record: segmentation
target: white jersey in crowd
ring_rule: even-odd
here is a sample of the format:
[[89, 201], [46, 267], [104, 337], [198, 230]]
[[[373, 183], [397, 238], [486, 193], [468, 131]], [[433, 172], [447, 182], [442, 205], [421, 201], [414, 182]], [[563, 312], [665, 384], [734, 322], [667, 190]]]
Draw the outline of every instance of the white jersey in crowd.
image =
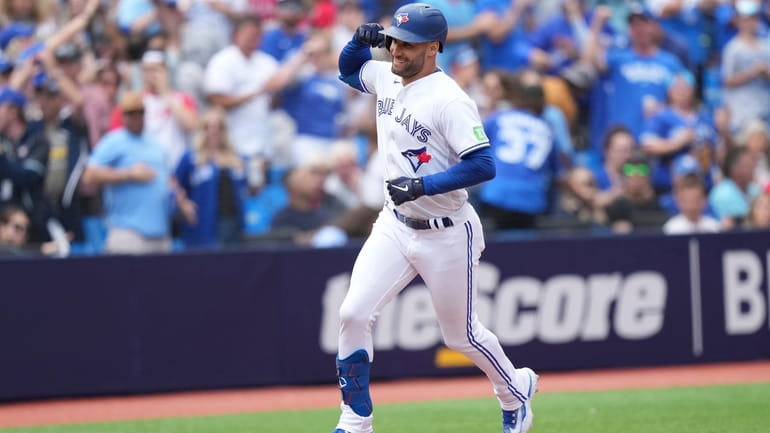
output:
[[[179, 121], [175, 118], [165, 98], [156, 94], [145, 92], [143, 96], [145, 111], [145, 126], [144, 133], [152, 137], [164, 147], [167, 159], [167, 167], [173, 172], [182, 156], [190, 147], [190, 136]], [[173, 97], [178, 103], [195, 111], [195, 105], [191, 97], [181, 92], [174, 92]]]
[[[255, 51], [248, 59], [236, 46], [230, 45], [214, 55], [207, 66], [204, 81], [204, 91], [208, 94], [223, 94], [233, 96], [242, 96], [261, 88], [278, 68], [278, 63], [273, 57], [260, 51]], [[237, 152], [245, 156], [263, 155], [267, 157], [271, 156], [271, 132], [269, 124], [270, 104], [270, 94], [261, 94], [229, 110], [227, 115], [230, 137]]]
[[713, 218], [706, 215], [704, 215], [696, 222], [691, 221], [681, 214], [679, 214], [669, 219], [662, 228], [664, 233], [670, 235], [704, 233], [716, 233], [720, 231], [721, 227], [720, 222]]
[[[383, 157], [385, 175], [388, 180], [404, 176], [410, 178], [421, 177], [445, 171], [456, 163], [466, 154], [489, 145], [475, 104], [457, 84], [440, 69], [403, 87], [400, 77], [391, 72], [391, 62], [370, 60], [361, 68], [360, 79], [366, 92], [376, 94], [378, 99], [376, 108], [378, 148]], [[442, 194], [422, 197], [418, 200], [405, 203], [397, 207], [400, 214], [415, 218], [433, 218], [451, 215], [460, 209], [467, 200], [468, 194], [463, 188]], [[390, 202], [384, 183], [385, 197]]]

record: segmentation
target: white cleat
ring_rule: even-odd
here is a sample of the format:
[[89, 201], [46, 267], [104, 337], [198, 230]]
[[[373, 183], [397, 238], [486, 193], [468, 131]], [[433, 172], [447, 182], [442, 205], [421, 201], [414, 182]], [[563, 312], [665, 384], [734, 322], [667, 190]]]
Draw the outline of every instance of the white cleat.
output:
[[526, 394], [526, 401], [517, 409], [509, 411], [505, 410], [502, 411], [503, 422], [502, 429], [502, 433], [526, 433], [532, 427], [534, 415], [531, 406], [532, 397], [537, 391], [537, 384], [539, 377], [534, 371], [527, 367], [517, 370], [527, 375], [529, 383]]

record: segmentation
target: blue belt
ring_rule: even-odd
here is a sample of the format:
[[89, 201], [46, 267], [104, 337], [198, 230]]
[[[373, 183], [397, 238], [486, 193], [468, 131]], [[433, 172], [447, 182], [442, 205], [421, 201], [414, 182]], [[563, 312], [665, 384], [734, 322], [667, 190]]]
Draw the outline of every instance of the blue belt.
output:
[[453, 221], [449, 217], [425, 219], [418, 219], [405, 216], [393, 209], [394, 214], [398, 220], [410, 228], [420, 230], [445, 228], [453, 226]]

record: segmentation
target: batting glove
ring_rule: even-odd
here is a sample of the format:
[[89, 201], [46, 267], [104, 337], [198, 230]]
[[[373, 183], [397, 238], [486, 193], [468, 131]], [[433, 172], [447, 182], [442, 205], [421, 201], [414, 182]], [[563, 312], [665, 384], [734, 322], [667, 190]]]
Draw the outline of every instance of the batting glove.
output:
[[406, 202], [414, 200], [425, 194], [422, 178], [414, 178], [400, 177], [395, 179], [386, 181], [388, 191], [392, 200], [395, 205], [400, 205]]
[[385, 35], [378, 33], [385, 28], [377, 23], [370, 23], [359, 26], [356, 32], [356, 38], [362, 43], [370, 46], [374, 48], [383, 47], [385, 42]]

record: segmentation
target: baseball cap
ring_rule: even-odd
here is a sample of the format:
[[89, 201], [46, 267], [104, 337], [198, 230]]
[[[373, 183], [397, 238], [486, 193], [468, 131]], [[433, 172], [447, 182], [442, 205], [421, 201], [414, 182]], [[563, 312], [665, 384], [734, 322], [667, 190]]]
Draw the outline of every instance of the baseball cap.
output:
[[629, 22], [634, 18], [639, 17], [649, 21], [654, 19], [654, 17], [648, 8], [642, 3], [634, 2], [629, 5], [629, 12], [627, 18]]
[[759, 2], [754, 0], [738, 0], [735, 4], [735, 10], [739, 16], [749, 16], [758, 15], [761, 11]]
[[676, 82], [677, 78], [681, 78], [684, 81], [691, 86], [695, 86], [695, 80], [694, 76], [690, 71], [686, 70], [681, 70], [676, 73], [671, 75], [667, 83], [667, 88], [671, 88]]
[[0, 87], [0, 104], [4, 104], [7, 103], [15, 105], [19, 108], [23, 108], [26, 104], [26, 97], [22, 93], [7, 86], [2, 86], [4, 87]]
[[697, 160], [691, 155], [685, 154], [675, 160], [673, 166], [673, 173], [675, 177], [679, 177], [684, 176], [688, 174], [694, 173], [698, 173], [700, 169], [700, 166]]
[[32, 81], [34, 87], [36, 91], [45, 91], [49, 93], [54, 94], [58, 93], [60, 89], [56, 81], [51, 79], [44, 71], [35, 75]]
[[146, 64], [165, 64], [165, 52], [158, 50], [148, 50], [143, 54], [141, 59], [141, 63]]
[[5, 50], [12, 40], [18, 37], [29, 37], [35, 34], [35, 27], [30, 24], [22, 22], [11, 22], [0, 31], [0, 48]]
[[120, 99], [119, 106], [122, 112], [126, 112], [139, 111], [144, 110], [143, 97], [141, 93], [133, 91], [127, 91], [122, 95]]

